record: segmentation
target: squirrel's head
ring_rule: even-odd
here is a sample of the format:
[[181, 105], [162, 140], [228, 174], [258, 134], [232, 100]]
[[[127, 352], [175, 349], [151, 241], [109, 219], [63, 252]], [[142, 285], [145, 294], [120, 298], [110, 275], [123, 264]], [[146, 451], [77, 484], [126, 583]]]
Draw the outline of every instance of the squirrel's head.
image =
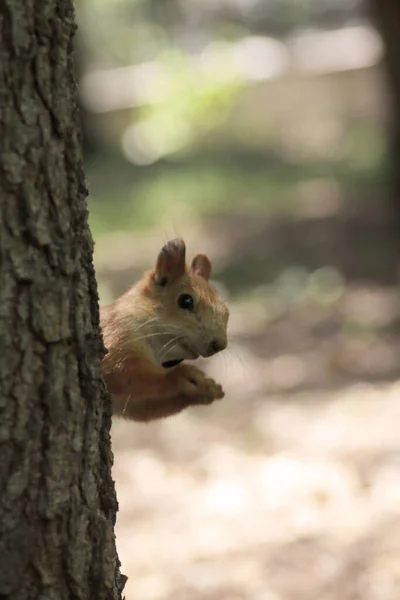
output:
[[149, 273], [141, 292], [146, 296], [151, 304], [154, 317], [146, 326], [147, 338], [159, 363], [167, 367], [174, 366], [185, 359], [195, 359], [200, 356], [207, 357], [225, 349], [227, 345], [227, 326], [229, 314], [227, 307], [216, 290], [209, 282], [211, 271], [211, 263], [207, 256], [200, 254], [195, 256], [190, 266], [186, 265], [186, 248], [183, 239], [174, 239], [165, 244], [159, 253], [155, 268]]

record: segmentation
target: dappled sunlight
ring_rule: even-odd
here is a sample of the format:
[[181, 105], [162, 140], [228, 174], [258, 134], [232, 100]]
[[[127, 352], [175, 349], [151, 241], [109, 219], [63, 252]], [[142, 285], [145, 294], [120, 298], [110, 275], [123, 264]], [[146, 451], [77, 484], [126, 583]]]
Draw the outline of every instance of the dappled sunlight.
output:
[[[348, 283], [335, 267], [322, 267], [310, 273], [306, 268], [290, 267], [270, 283], [236, 298], [222, 280], [221, 285], [231, 307], [230, 342], [227, 350], [210, 360], [200, 360], [198, 365], [223, 384], [227, 396], [212, 407], [195, 409], [163, 422], [140, 426], [118, 420], [113, 425], [114, 472], [120, 504], [117, 537], [124, 572], [128, 574], [127, 599], [140, 593], [141, 600], [202, 598], [219, 600], [267, 598], [278, 600], [338, 600], [341, 587], [349, 586], [349, 600], [361, 592], [363, 600], [395, 600], [400, 591], [396, 562], [400, 548], [400, 487], [398, 483], [400, 384], [395, 381], [398, 374], [399, 340], [394, 326], [399, 318], [398, 289], [365, 282]], [[208, 243], [215, 251], [217, 265], [229, 265], [226, 250], [215, 237]], [[149, 263], [157, 234], [143, 242]], [[133, 251], [129, 261], [138, 260], [137, 271], [147, 257]], [[193, 227], [193, 239], [205, 233]], [[307, 578], [299, 566], [306, 564]], [[380, 596], [381, 587], [390, 591]]]
[[[400, 516], [400, 489], [396, 475], [400, 442], [397, 432], [400, 415], [397, 399], [400, 393], [400, 385], [395, 385], [380, 388], [347, 388], [321, 397], [321, 393], [288, 401], [278, 397], [247, 403], [247, 409], [254, 417], [253, 425], [242, 430], [229, 430], [221, 419], [213, 424], [213, 408], [205, 418], [183, 415], [167, 422], [143, 427], [139, 448], [134, 435], [128, 443], [119, 437], [130, 425], [118, 422], [114, 425], [115, 475], [120, 504], [117, 534], [123, 568], [132, 578], [127, 591], [135, 595], [139, 588], [142, 600], [175, 597], [174, 593], [198, 594], [207, 598], [219, 593], [221, 598], [232, 598], [223, 588], [229, 580], [242, 598], [253, 599], [253, 586], [266, 593], [269, 586], [278, 599], [292, 596], [280, 595], [278, 582], [266, 577], [266, 570], [273, 566], [276, 554], [284, 550], [289, 560], [294, 551], [292, 545], [308, 539], [308, 549], [295, 560], [319, 560], [320, 544], [328, 545], [330, 564], [325, 582], [337, 589], [341, 585], [343, 565], [352, 549], [359, 554], [360, 568], [374, 580], [375, 568], [393, 585], [395, 548], [387, 551], [388, 564], [382, 564], [379, 552], [371, 560], [366, 547], [360, 552], [355, 549], [365, 536], [374, 536], [378, 545], [389, 541], [379, 524], [388, 520], [393, 523], [389, 536], [400, 545], [400, 528], [395, 525]], [[308, 599], [312, 584], [319, 589], [319, 582], [299, 578], [297, 582], [299, 597]], [[363, 584], [363, 599], [376, 598], [372, 581], [369, 585]], [[163, 439], [172, 456], [156, 445]], [[246, 451], [246, 439], [250, 435], [256, 441]], [[318, 598], [332, 598], [321, 589]]]
[[[383, 285], [371, 279], [347, 279], [334, 252], [328, 264], [288, 263], [272, 278], [265, 272], [269, 248], [278, 258], [286, 246], [269, 219], [266, 224], [249, 218], [231, 226], [218, 220], [186, 222], [188, 248], [205, 248], [215, 259], [214, 280], [230, 305], [229, 348], [210, 360], [199, 359], [198, 365], [223, 384], [227, 396], [207, 409], [197, 408], [163, 422], [141, 425], [118, 420], [113, 424], [114, 471], [120, 506], [116, 533], [123, 571], [128, 575], [127, 599], [140, 596], [141, 600], [210, 599], [338, 600], [344, 588], [348, 600], [396, 600], [400, 592], [397, 562], [400, 552], [400, 490], [398, 475], [400, 449], [399, 332], [400, 306], [397, 285]], [[134, 237], [120, 233], [100, 243], [96, 251], [101, 283], [114, 295], [122, 292], [154, 259], [154, 250], [170, 234], [157, 229]], [[248, 274], [258, 253], [254, 287], [234, 287], [226, 275], [241, 255]], [[257, 246], [267, 226], [270, 233], [263, 247]], [[352, 246], [338, 238], [344, 255]]]
[[114, 473], [120, 506], [116, 534], [123, 572], [127, 574], [126, 600], [398, 600], [400, 596], [400, 383], [400, 299], [398, 281], [398, 229], [387, 179], [388, 96], [382, 69], [383, 44], [376, 30], [368, 23], [361, 0], [288, 1], [243, 0], [133, 3], [128, 0], [87, 0], [78, 4], [83, 64], [78, 78], [86, 138], [90, 221], [95, 240], [95, 265], [102, 304], [122, 295], [153, 263], [167, 238], [184, 237], [189, 254], [205, 251], [212, 260], [212, 281], [230, 307], [229, 348], [209, 359], [195, 362], [224, 387], [225, 399], [149, 425], [117, 420], [113, 422]]
[[[141, 600], [206, 599], [338, 600], [344, 588], [348, 600], [396, 600], [400, 592], [397, 562], [400, 551], [400, 488], [398, 481], [400, 394], [398, 355], [400, 351], [398, 286], [384, 285], [372, 278], [350, 279], [340, 259], [351, 251], [350, 240], [343, 241], [341, 230], [325, 229], [332, 238], [330, 261], [320, 260], [321, 246], [317, 244], [309, 255], [298, 252], [296, 263], [284, 254], [294, 241], [281, 235], [282, 219], [234, 218], [186, 221], [184, 230], [189, 249], [205, 249], [213, 258], [215, 283], [230, 305], [229, 348], [211, 359], [198, 361], [198, 365], [223, 384], [227, 396], [210, 407], [198, 408], [162, 422], [143, 425], [118, 420], [113, 424], [114, 471], [120, 506], [116, 533], [123, 571], [128, 575], [127, 600], [139, 595]], [[96, 249], [96, 263], [101, 283], [111, 298], [122, 292], [154, 261], [156, 248], [175, 232], [159, 228], [133, 236], [116, 233], [101, 240]], [[241, 259], [244, 275], [254, 277], [254, 285], [246, 287], [241, 273], [228, 276]], [[327, 210], [318, 216], [296, 217], [292, 231], [305, 219], [332, 219]], [[357, 255], [357, 265], [370, 272], [369, 255]], [[279, 271], [268, 271], [268, 259], [272, 254], [280, 266]], [[306, 235], [298, 240], [303, 252], [309, 241]]]

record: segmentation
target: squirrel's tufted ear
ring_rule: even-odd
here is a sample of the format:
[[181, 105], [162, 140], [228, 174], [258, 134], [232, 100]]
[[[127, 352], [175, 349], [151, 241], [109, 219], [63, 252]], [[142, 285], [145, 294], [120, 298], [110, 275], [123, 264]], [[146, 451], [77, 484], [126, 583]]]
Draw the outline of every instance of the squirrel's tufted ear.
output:
[[197, 254], [194, 258], [191, 265], [192, 272], [208, 281], [210, 277], [212, 268], [211, 263], [207, 256], [202, 254]]
[[172, 281], [174, 281], [181, 277], [185, 272], [185, 261], [186, 249], [184, 239], [177, 238], [169, 241], [163, 246], [158, 256], [155, 271], [155, 280], [158, 285], [163, 286]]

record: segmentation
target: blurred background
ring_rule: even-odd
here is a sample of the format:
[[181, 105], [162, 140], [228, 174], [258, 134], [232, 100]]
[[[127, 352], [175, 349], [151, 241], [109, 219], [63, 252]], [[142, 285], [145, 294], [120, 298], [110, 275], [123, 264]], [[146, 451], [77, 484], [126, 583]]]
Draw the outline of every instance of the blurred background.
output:
[[397, 0], [233, 0], [78, 0], [77, 62], [91, 227], [96, 242], [95, 263], [103, 304], [125, 291], [154, 261], [161, 245], [172, 235], [186, 238], [189, 255], [206, 251], [213, 260], [213, 275], [231, 309], [229, 350], [201, 365], [225, 387], [226, 398], [211, 407], [194, 409], [164, 422], [142, 425], [116, 420], [113, 427], [114, 473], [120, 505], [116, 536], [124, 574], [128, 574], [126, 600], [398, 600], [400, 596], [400, 368], [400, 306], [397, 286], [400, 218], [400, 6]]

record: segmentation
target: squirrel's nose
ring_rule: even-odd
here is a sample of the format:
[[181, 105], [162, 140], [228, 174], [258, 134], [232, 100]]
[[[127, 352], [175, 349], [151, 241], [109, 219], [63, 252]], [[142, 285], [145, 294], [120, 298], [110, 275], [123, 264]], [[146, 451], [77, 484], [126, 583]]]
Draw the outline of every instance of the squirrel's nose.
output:
[[213, 340], [209, 345], [207, 351], [207, 355], [205, 356], [211, 356], [218, 352], [222, 351], [226, 348], [227, 344], [225, 340]]

